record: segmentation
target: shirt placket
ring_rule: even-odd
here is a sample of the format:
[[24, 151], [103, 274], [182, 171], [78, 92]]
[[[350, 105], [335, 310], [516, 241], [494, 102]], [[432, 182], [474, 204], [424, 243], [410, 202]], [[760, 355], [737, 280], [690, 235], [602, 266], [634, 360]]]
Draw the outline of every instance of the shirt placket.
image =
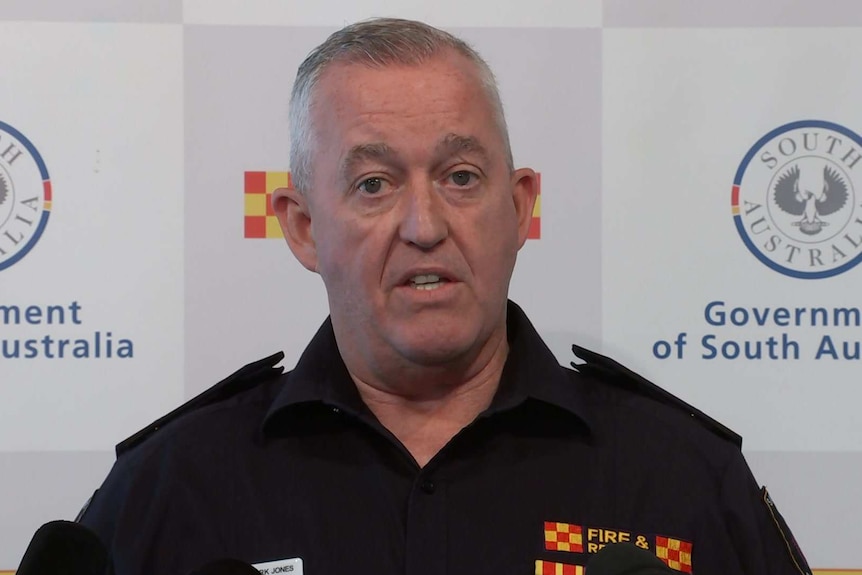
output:
[[425, 468], [417, 475], [410, 493], [408, 504], [406, 528], [405, 575], [441, 575], [447, 572], [448, 555], [446, 529], [447, 510], [445, 485], [436, 478], [434, 472]]

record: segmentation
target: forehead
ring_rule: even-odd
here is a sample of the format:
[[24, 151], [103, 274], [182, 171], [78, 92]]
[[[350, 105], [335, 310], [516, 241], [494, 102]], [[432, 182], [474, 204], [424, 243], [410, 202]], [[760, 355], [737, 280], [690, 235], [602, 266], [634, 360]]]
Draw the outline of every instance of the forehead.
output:
[[[396, 64], [373, 66], [361, 63], [332, 63], [323, 73], [316, 87], [312, 115], [316, 135], [325, 139], [324, 147], [344, 138], [383, 136], [385, 131], [407, 133], [411, 129], [424, 132], [445, 126], [449, 132], [463, 133], [464, 129], [479, 130], [492, 128], [494, 124], [493, 107], [483, 84], [477, 66], [465, 57], [452, 51], [448, 51], [420, 63], [408, 65]], [[453, 129], [455, 123], [461, 123], [462, 129]]]
[[[447, 86], [467, 89], [478, 93], [482, 93], [481, 76], [477, 65], [466, 57], [450, 49], [446, 49], [437, 54], [412, 63], [401, 63], [395, 62], [380, 64], [363, 61], [334, 61], [324, 69], [318, 82], [318, 99], [326, 100], [344, 95], [343, 88], [356, 88], [358, 83], [365, 86], [371, 85], [386, 86], [394, 82], [406, 89], [432, 87], [432, 82], [447, 80]], [[348, 92], [355, 93], [355, 89]]]

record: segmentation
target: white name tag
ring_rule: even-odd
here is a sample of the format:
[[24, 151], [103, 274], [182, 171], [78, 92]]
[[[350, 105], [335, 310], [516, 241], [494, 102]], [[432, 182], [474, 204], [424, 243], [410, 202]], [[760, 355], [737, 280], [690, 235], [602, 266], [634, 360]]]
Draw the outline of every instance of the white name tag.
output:
[[291, 558], [263, 563], [253, 564], [252, 566], [257, 569], [261, 575], [303, 575], [303, 563], [301, 558]]

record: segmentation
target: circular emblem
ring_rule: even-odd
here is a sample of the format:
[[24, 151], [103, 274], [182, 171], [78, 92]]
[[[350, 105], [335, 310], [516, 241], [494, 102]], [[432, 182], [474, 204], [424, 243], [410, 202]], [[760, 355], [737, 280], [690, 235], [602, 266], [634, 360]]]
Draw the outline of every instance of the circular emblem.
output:
[[786, 124], [766, 134], [748, 151], [737, 170], [732, 189], [732, 213], [736, 227], [745, 245], [762, 263], [783, 274], [797, 278], [816, 279], [833, 276], [847, 271], [862, 261], [862, 137], [844, 127], [827, 121], [806, 120]]
[[35, 246], [45, 229], [50, 215], [52, 204], [52, 192], [50, 179], [44, 161], [32, 143], [20, 132], [8, 124], [0, 122], [0, 270], [4, 270], [21, 260]]

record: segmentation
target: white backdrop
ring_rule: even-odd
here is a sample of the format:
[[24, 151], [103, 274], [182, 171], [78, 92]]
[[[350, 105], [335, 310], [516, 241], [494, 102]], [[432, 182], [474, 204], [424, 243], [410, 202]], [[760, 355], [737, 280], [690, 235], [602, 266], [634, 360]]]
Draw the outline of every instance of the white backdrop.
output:
[[[283, 348], [290, 367], [327, 312], [322, 283], [295, 263], [282, 240], [244, 237], [249, 173], [289, 171], [286, 107], [294, 70], [310, 49], [340, 25], [370, 16], [416, 17], [453, 31], [473, 43], [498, 73], [517, 165], [529, 165], [542, 173], [541, 237], [529, 241], [520, 256], [511, 291], [565, 365], [575, 342], [611, 355], [722, 421], [745, 437], [744, 451], [759, 480], [767, 485], [815, 569], [862, 569], [862, 432], [856, 412], [862, 398], [862, 330], [858, 316], [862, 300], [862, 160], [862, 88], [857, 55], [862, 51], [862, 7], [855, 1], [540, 0], [536, 2], [329, 0], [307, 3], [273, 0], [48, 1], [0, 0], [0, 486], [0, 569], [15, 569], [35, 528], [53, 518], [71, 518], [108, 472], [117, 442], [245, 363]], [[815, 217], [774, 198], [774, 184], [797, 166], [800, 186], [811, 184]], [[828, 214], [823, 193], [846, 199]], [[48, 222], [39, 234], [35, 217]]]

